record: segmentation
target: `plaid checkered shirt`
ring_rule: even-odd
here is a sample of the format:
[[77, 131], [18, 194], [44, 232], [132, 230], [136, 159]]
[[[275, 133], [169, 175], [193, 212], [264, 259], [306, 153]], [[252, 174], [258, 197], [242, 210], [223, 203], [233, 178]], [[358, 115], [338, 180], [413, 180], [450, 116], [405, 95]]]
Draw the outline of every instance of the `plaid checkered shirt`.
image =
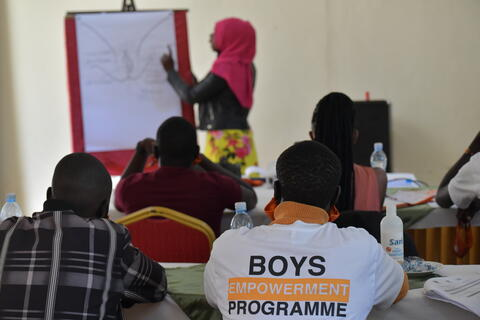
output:
[[128, 306], [137, 302], [154, 302], [162, 300], [166, 294], [167, 284], [164, 269], [157, 263], [145, 256], [131, 244], [129, 233], [126, 228], [107, 219], [87, 219], [76, 215], [73, 211], [65, 210], [68, 206], [56, 200], [48, 200], [44, 205], [44, 211], [34, 214], [33, 218], [9, 218], [0, 224], [0, 319], [62, 319], [69, 320], [122, 319], [121, 305]]

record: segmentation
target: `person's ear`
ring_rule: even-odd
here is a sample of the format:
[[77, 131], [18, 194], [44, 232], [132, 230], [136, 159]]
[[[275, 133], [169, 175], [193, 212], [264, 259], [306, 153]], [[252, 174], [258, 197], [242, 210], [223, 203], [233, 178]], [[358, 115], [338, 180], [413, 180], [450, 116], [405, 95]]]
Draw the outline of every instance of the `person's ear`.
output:
[[279, 203], [283, 200], [282, 199], [281, 184], [280, 184], [279, 180], [275, 180], [273, 185], [274, 189], [274, 197], [278, 204]]
[[309, 133], [309, 137], [310, 135], [311, 140], [315, 140], [314, 132], [310, 130]]
[[355, 128], [353, 129], [352, 138], [352, 144], [354, 144], [354, 145], [358, 142], [359, 136], [359, 130]]
[[46, 195], [46, 199], [48, 200], [53, 199], [52, 187], [48, 187], [47, 190]]

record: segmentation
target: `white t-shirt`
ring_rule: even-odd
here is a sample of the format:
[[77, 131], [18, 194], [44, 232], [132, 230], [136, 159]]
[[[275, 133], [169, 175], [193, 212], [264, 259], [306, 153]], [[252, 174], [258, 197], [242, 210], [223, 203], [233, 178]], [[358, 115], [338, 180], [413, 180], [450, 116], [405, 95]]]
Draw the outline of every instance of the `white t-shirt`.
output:
[[338, 228], [334, 223], [312, 224], [297, 221], [290, 225], [273, 225], [256, 227], [250, 230], [244, 227], [239, 229], [226, 231], [214, 243], [210, 259], [206, 266], [204, 277], [205, 294], [209, 303], [220, 310], [224, 319], [365, 319], [374, 305], [382, 309], [390, 307], [402, 288], [404, 273], [400, 265], [388, 256], [374, 238], [363, 229], [353, 228]]
[[468, 208], [473, 200], [480, 197], [480, 152], [471, 157], [469, 161], [461, 168], [453, 179], [449, 182], [448, 189], [450, 197], [453, 203], [462, 209]]

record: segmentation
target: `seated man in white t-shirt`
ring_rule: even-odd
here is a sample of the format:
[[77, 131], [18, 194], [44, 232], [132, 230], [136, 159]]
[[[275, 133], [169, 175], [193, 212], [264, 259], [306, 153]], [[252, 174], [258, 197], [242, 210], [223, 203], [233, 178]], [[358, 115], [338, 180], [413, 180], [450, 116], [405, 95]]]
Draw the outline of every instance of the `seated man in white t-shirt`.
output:
[[442, 180], [439, 187], [436, 198], [437, 203], [441, 206], [447, 208], [454, 204], [461, 209], [470, 209], [472, 213], [479, 209], [480, 205], [480, 132], [479, 132], [459, 159], [447, 173]]
[[477, 208], [480, 197], [480, 152], [471, 157], [467, 163], [461, 168], [448, 184], [448, 193], [453, 204], [462, 209], [468, 209], [473, 203]]
[[272, 225], [251, 228], [243, 228], [226, 231], [214, 243], [210, 259], [206, 266], [204, 277], [205, 294], [209, 303], [219, 309], [225, 319], [365, 319], [373, 307], [387, 308], [405, 296], [408, 290], [408, 280], [400, 265], [388, 256], [374, 238], [363, 229], [338, 227], [329, 221], [338, 213], [334, 206], [340, 191], [338, 186], [341, 174], [341, 167], [338, 159], [327, 147], [316, 141], [305, 141], [293, 145], [281, 154], [277, 162], [278, 181], [275, 186], [275, 193], [279, 205], [274, 209]]

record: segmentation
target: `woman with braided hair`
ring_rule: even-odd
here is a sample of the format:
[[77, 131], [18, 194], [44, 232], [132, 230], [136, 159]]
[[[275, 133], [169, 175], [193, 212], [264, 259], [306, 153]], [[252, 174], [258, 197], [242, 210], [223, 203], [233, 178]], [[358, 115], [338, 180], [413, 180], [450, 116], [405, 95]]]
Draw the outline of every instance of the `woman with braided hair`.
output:
[[337, 206], [340, 211], [352, 210], [363, 211], [380, 211], [383, 205], [386, 189], [387, 180], [386, 174], [382, 169], [366, 167], [358, 165], [353, 162], [353, 146], [358, 139], [359, 134], [358, 130], [354, 127], [355, 119], [355, 112], [352, 100], [345, 94], [336, 92], [332, 92], [321, 99], [318, 103], [314, 111], [312, 118], [310, 135], [312, 139], [321, 142], [331, 149], [340, 159], [342, 167], [341, 183], [341, 193]]

